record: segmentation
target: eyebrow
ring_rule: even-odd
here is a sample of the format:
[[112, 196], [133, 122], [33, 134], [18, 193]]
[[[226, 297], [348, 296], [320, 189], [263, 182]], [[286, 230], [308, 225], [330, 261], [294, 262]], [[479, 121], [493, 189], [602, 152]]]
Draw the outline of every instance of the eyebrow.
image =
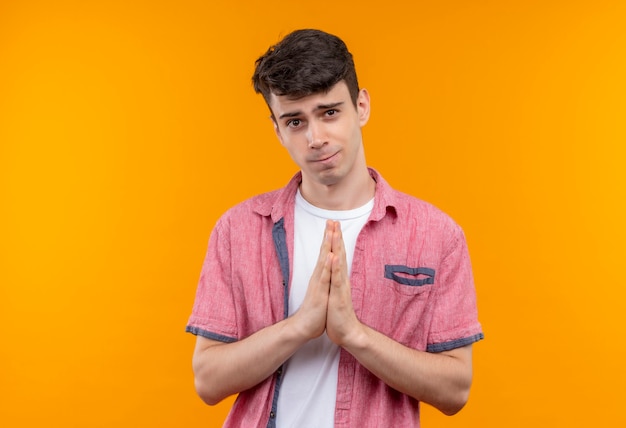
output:
[[[346, 102], [342, 101], [339, 101], [341, 102], [337, 102], [326, 104], [321, 104], [316, 106], [313, 111], [325, 110], [330, 109], [341, 106]], [[284, 113], [279, 116], [279, 120], [285, 118], [300, 116], [303, 113], [300, 111], [296, 111], [294, 112], [290, 112]]]

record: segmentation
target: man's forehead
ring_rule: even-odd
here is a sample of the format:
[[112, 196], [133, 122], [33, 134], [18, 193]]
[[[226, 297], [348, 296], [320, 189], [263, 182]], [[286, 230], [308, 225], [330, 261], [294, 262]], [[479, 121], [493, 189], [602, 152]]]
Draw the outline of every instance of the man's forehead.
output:
[[270, 106], [275, 115], [281, 116], [280, 114], [288, 111], [295, 110], [306, 112], [306, 111], [313, 110], [319, 106], [335, 103], [344, 102], [350, 99], [350, 95], [345, 83], [339, 82], [327, 91], [318, 92], [313, 94], [303, 96], [295, 97], [291, 95], [277, 95], [272, 93], [270, 99]]

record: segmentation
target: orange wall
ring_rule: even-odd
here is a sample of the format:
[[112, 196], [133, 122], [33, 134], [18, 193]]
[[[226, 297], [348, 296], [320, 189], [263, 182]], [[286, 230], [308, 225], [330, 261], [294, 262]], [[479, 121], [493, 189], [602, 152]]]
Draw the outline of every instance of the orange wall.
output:
[[626, 385], [624, 326], [625, 159], [626, 125], [626, 9], [623, 1], [483, 1], [397, 2], [171, 1], [9, 1], [0, 5], [0, 427], [147, 427], [220, 426], [230, 403], [208, 408], [194, 395], [190, 365], [194, 337], [183, 332], [191, 307], [208, 236], [219, 214], [245, 197], [283, 185], [296, 169], [275, 139], [262, 98], [254, 94], [249, 84], [254, 59], [281, 36], [298, 27], [318, 27], [343, 36], [355, 55], [361, 83], [372, 96], [372, 117], [364, 132], [369, 162], [398, 188], [432, 202], [450, 213], [466, 230], [474, 265], [480, 314], [487, 339], [475, 346], [475, 382], [469, 405], [457, 416], [447, 419], [425, 406], [423, 418], [427, 427], [625, 426], [626, 416], [620, 410]]

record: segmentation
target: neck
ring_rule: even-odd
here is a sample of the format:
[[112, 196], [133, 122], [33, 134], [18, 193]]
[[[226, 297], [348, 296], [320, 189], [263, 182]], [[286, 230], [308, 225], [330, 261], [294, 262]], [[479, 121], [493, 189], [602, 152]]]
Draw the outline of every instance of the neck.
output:
[[376, 183], [370, 175], [367, 167], [362, 167], [355, 171], [350, 177], [346, 177], [342, 180], [332, 184], [325, 184], [308, 180], [303, 175], [303, 180], [300, 189], [302, 195], [307, 201], [313, 205], [323, 209], [334, 210], [348, 210], [357, 208], [365, 204], [374, 197]]

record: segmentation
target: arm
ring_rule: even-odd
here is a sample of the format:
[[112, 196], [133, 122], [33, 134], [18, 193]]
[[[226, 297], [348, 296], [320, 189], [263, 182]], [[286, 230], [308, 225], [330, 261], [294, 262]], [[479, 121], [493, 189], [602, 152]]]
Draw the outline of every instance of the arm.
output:
[[458, 412], [467, 402], [472, 379], [472, 352], [471, 345], [440, 353], [421, 352], [407, 347], [360, 323], [358, 331], [351, 340], [347, 340], [341, 345], [349, 352], [365, 367], [391, 387], [416, 399], [432, 405], [448, 416]]
[[348, 351], [365, 367], [391, 387], [416, 399], [432, 405], [447, 415], [451, 415], [459, 411], [466, 403], [472, 379], [472, 358], [471, 345], [437, 354], [419, 351], [405, 346], [361, 323], [357, 318], [352, 305], [350, 286], [345, 259], [345, 251], [338, 222], [334, 229], [332, 245], [333, 258], [327, 320], [327, 333], [334, 342]]
[[213, 405], [231, 395], [253, 387], [270, 376], [300, 347], [309, 340], [322, 335], [325, 329], [332, 258], [330, 253], [332, 233], [327, 231], [320, 250], [320, 254], [303, 302], [299, 310], [290, 317], [275, 324], [262, 329], [239, 341], [228, 343], [198, 337], [193, 357], [193, 366], [196, 390], [201, 398], [208, 404]]
[[291, 319], [287, 319], [261, 330], [242, 340], [231, 343], [225, 343], [198, 336], [192, 362], [197, 393], [207, 404], [214, 405], [229, 396], [250, 388], [266, 379], [306, 341], [305, 336], [297, 332]]

